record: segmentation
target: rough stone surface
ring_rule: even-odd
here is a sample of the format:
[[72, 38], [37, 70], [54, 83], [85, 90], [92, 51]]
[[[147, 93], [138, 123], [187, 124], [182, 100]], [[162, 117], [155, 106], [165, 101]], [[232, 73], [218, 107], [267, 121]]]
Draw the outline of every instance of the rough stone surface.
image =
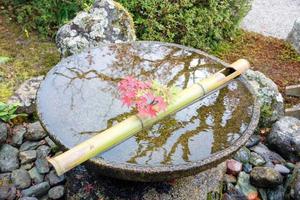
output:
[[34, 150], [39, 146], [45, 144], [45, 143], [42, 139], [41, 141], [37, 142], [39, 141], [35, 142], [31, 141], [27, 141], [22, 144], [20, 148], [20, 151]]
[[42, 196], [47, 193], [50, 188], [50, 186], [48, 182], [44, 182], [34, 185], [27, 189], [23, 190], [22, 190], [21, 194], [24, 196], [34, 197], [38, 197]]
[[283, 183], [283, 178], [280, 173], [275, 170], [275, 169], [267, 167], [254, 167], [250, 174], [251, 185], [252, 184], [255, 186], [264, 188], [267, 187], [275, 187]]
[[41, 145], [43, 146], [38, 147], [36, 151], [37, 151], [37, 158], [46, 158], [49, 154], [51, 151], [50, 147], [46, 145]]
[[261, 166], [265, 164], [266, 162], [263, 157], [258, 154], [254, 152], [251, 152], [250, 163], [255, 166]]
[[[97, 177], [96, 180], [94, 175], [89, 173], [81, 166], [68, 173], [66, 195], [67, 195], [66, 199], [71, 199], [75, 200], [84, 199], [112, 199], [117, 200], [132, 199], [155, 200], [155, 199], [170, 200], [178, 199], [183, 200], [200, 200], [207, 199], [207, 192], [220, 192], [220, 185], [226, 169], [225, 163], [221, 163], [218, 167], [203, 172], [197, 175], [174, 180], [169, 182], [147, 183], [123, 181], [105, 177]], [[94, 188], [89, 192], [88, 186]]]
[[284, 157], [292, 161], [299, 161], [300, 159], [300, 120], [297, 119], [292, 117], [283, 117], [272, 126], [272, 128], [271, 133], [267, 136], [267, 141], [270, 147], [276, 151]]
[[270, 79], [266, 77], [263, 73], [262, 73], [258, 71], [248, 70], [245, 74], [245, 76], [249, 81], [254, 88], [255, 92], [261, 105], [261, 107], [260, 126], [265, 127], [272, 126], [270, 125], [284, 115], [284, 105], [283, 98], [281, 94], [278, 89], [277, 85]]
[[275, 170], [284, 175], [287, 174], [291, 173], [290, 172], [290, 170], [286, 167], [285, 166], [280, 164], [276, 164], [274, 168]]
[[0, 145], [4, 143], [6, 141], [7, 137], [8, 129], [7, 130], [7, 125], [4, 123], [0, 121]]
[[237, 185], [235, 187], [244, 194], [247, 198], [247, 199], [252, 200], [257, 199], [258, 195], [257, 189], [251, 185], [249, 180], [250, 178], [248, 174], [244, 172], [241, 172], [238, 177]]
[[18, 149], [15, 148], [10, 145], [6, 144], [0, 146], [0, 171], [3, 172], [9, 172], [14, 170], [18, 168], [19, 166], [18, 153], [19, 153]]
[[47, 160], [42, 158], [38, 158], [35, 162], [36, 167], [38, 172], [42, 174], [48, 173], [50, 168], [49, 167], [48, 161]]
[[14, 200], [16, 196], [16, 189], [13, 185], [5, 184], [0, 184], [0, 199], [3, 200], [1, 199], [6, 200]]
[[21, 105], [20, 106], [17, 111], [17, 112], [22, 113], [33, 114], [36, 110], [36, 94], [38, 89], [41, 82], [44, 78], [44, 76], [38, 76], [40, 77], [35, 77], [28, 80], [23, 83], [15, 92], [13, 96], [9, 99], [8, 103], [18, 103]]
[[111, 0], [96, 0], [94, 5], [90, 11], [86, 12], [82, 12], [78, 13], [76, 17], [72, 21], [65, 25], [60, 28], [57, 33], [56, 40], [57, 45], [62, 55], [66, 57], [67, 56], [78, 53], [89, 47], [95, 47], [103, 43], [115, 43], [131, 41], [135, 40], [136, 37], [132, 18], [128, 12], [120, 4], [115, 2]]
[[249, 162], [250, 156], [250, 150], [245, 147], [243, 147], [235, 154], [234, 159], [242, 163], [244, 163], [244, 164]]
[[25, 132], [26, 134], [26, 129], [23, 125], [19, 125], [13, 128], [12, 144], [15, 146], [19, 146], [23, 143], [23, 139]]
[[27, 150], [29, 151], [24, 151], [19, 153], [19, 159], [21, 160], [21, 164], [26, 164], [31, 162], [35, 160], [36, 159], [36, 155], [37, 155], [35, 150]]
[[25, 137], [27, 140], [31, 140], [33, 141], [43, 139], [47, 135], [45, 131], [41, 125], [40, 122], [37, 121], [37, 122], [29, 124], [28, 125], [27, 132], [25, 133]]
[[227, 169], [227, 174], [230, 174], [235, 176], [239, 174], [242, 170], [242, 164], [239, 162], [235, 160], [231, 159], [229, 161], [228, 159], [226, 163]]
[[[294, 25], [291, 31], [288, 36], [287, 40], [289, 41], [299, 54], [300, 54], [300, 16], [299, 18], [295, 20]], [[300, 10], [299, 11], [300, 13]]]
[[50, 199], [59, 199], [63, 197], [64, 195], [65, 190], [63, 186], [56, 186], [52, 188], [48, 191], [48, 195]]
[[50, 174], [47, 174], [45, 179], [48, 181], [51, 186], [59, 184], [63, 182], [64, 182], [65, 178], [65, 176], [64, 175], [58, 176], [55, 171], [56, 170], [53, 170], [48, 173]]
[[261, 144], [259, 144], [254, 147], [250, 149], [255, 152], [264, 158], [264, 160], [268, 163], [285, 163], [286, 161], [278, 154], [269, 150], [265, 145], [260, 143]]
[[39, 200], [37, 198], [33, 197], [23, 197], [18, 200]]
[[33, 169], [32, 167], [32, 169], [28, 171], [30, 176], [34, 183], [35, 184], [37, 184], [43, 182], [44, 176], [45, 175], [40, 174], [35, 166]]
[[22, 189], [29, 187], [31, 184], [31, 179], [29, 173], [25, 170], [21, 168], [21, 169], [14, 170], [12, 173], [11, 178], [13, 183], [17, 188]]
[[283, 186], [281, 185], [278, 186], [272, 189], [268, 189], [267, 192], [267, 196], [268, 200], [283, 200], [284, 198], [284, 194], [285, 190]]

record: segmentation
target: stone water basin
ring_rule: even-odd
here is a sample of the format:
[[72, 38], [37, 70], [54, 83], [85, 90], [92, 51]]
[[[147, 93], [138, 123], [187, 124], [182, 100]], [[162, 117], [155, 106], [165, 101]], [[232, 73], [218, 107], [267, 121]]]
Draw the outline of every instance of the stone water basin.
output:
[[[39, 88], [37, 103], [38, 114], [42, 124], [54, 141], [65, 150], [78, 144], [121, 121], [136, 112], [132, 109], [122, 105], [117, 89], [118, 82], [124, 77], [133, 76], [140, 80], [156, 80], [168, 86], [175, 85], [181, 88], [185, 88], [199, 80], [204, 78], [229, 65], [220, 60], [201, 51], [173, 44], [154, 42], [131, 42], [133, 43], [112, 44], [104, 45], [64, 59], [49, 72]], [[205, 98], [187, 107], [118, 145], [100, 154], [86, 162], [87, 167], [91, 170], [100, 174], [121, 179], [137, 181], [162, 181], [192, 175], [213, 167], [227, 159], [235, 152], [249, 139], [257, 125], [259, 117], [259, 107], [252, 88], [245, 79], [241, 76], [220, 90], [210, 94]]]

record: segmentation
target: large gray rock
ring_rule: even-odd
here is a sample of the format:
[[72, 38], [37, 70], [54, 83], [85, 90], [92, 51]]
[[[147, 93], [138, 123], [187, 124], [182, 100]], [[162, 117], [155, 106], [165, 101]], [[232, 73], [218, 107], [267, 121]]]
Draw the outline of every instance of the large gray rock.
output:
[[267, 136], [267, 141], [270, 147], [271, 148], [276, 151], [283, 156], [283, 157], [292, 161], [299, 161], [300, 159], [300, 120], [297, 119], [292, 117], [283, 117], [272, 126], [272, 128], [271, 133]]
[[272, 168], [268, 167], [254, 167], [251, 172], [250, 175], [250, 180], [252, 185], [259, 187], [266, 188], [275, 187], [283, 183], [283, 178], [281, 174], [279, 172]]
[[14, 170], [12, 173], [11, 178], [13, 183], [17, 188], [21, 189], [28, 188], [31, 184], [31, 179], [29, 173], [25, 170], [21, 168], [20, 169]]
[[132, 41], [136, 39], [133, 21], [131, 16], [122, 5], [112, 0], [96, 0], [94, 5], [90, 11], [86, 12], [82, 12], [78, 13], [76, 17], [71, 21], [67, 24], [63, 26], [58, 30], [56, 38], [56, 42], [59, 49], [63, 57], [82, 52], [85, 49], [89, 47], [95, 47], [103, 43], [116, 43], [123, 42]]
[[0, 146], [3, 142], [4, 144], [7, 138], [8, 129], [6, 124], [5, 123], [0, 121]]
[[263, 73], [259, 72], [260, 71], [247, 70], [246, 74], [245, 72], [245, 76], [249, 81], [252, 86], [253, 86], [261, 106], [260, 126], [263, 127], [269, 127], [274, 122], [284, 115], [284, 105], [283, 98], [281, 94], [278, 89], [277, 85], [270, 79], [266, 77]]
[[22, 113], [33, 114], [36, 110], [36, 94], [40, 84], [44, 77], [45, 76], [39, 76], [30, 79], [26, 81], [16, 90], [14, 94], [8, 101], [9, 104], [14, 103], [18, 103], [21, 105], [20, 106], [17, 111], [18, 113]]
[[15, 148], [10, 145], [6, 144], [0, 146], [0, 171], [3, 172], [9, 172], [14, 170], [18, 168], [19, 166], [18, 153], [19, 153], [18, 149]]
[[300, 18], [298, 18], [295, 22], [293, 27], [290, 33], [289, 34], [287, 39], [292, 45], [299, 54], [300, 54]]

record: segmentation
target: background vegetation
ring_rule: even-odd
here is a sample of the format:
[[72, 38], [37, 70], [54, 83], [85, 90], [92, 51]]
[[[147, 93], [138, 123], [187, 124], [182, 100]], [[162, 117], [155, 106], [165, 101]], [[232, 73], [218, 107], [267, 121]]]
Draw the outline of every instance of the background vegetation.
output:
[[[136, 27], [137, 35], [140, 40], [155, 40], [160, 41], [173, 42], [206, 50], [215, 49], [222, 40], [231, 40], [237, 33], [239, 23], [250, 7], [250, 0], [117, 0], [125, 6], [133, 15]], [[11, 8], [11, 10], [18, 23], [22, 25], [24, 30], [36, 30], [43, 36], [48, 36], [53, 37], [59, 27], [74, 17], [78, 11], [89, 8], [94, 0], [2, 0], [4, 5]]]

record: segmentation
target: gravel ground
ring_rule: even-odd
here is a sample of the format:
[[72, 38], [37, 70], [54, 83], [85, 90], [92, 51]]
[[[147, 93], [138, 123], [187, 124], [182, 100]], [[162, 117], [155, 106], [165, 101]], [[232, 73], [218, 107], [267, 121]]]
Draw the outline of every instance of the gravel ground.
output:
[[242, 28], [246, 30], [255, 32], [260, 33], [266, 36], [271, 36], [282, 39], [286, 39], [293, 26], [295, 20], [300, 17], [300, 0], [253, 0], [252, 9], [244, 19], [242, 23]]

